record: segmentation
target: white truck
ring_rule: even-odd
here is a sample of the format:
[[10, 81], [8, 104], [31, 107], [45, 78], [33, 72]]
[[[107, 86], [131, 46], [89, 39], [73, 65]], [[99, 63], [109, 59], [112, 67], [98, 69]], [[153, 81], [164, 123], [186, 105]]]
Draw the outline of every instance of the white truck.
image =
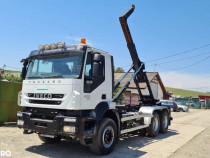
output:
[[[57, 143], [62, 139], [78, 139], [81, 144], [89, 146], [91, 150], [95, 153], [104, 155], [108, 154], [112, 151], [120, 136], [131, 132], [135, 132], [153, 137], [160, 133], [166, 133], [172, 119], [170, 110], [166, 107], [158, 105], [152, 94], [151, 88], [146, 75], [144, 63], [140, 61], [134, 44], [127, 24], [127, 18], [131, 15], [134, 10], [134, 4], [125, 14], [120, 17], [120, 21], [127, 43], [127, 44], [133, 63], [128, 72], [124, 75], [120, 81], [114, 84], [114, 67], [113, 58], [109, 53], [92, 47], [86, 44], [84, 39], [81, 40], [81, 44], [66, 46], [65, 43], [60, 43], [48, 45], [41, 45], [38, 50], [32, 51], [28, 57], [22, 60], [23, 64], [22, 74], [23, 82], [22, 90], [18, 96], [18, 105], [23, 107], [23, 110], [17, 113], [17, 124], [19, 128], [23, 128], [25, 134], [37, 133], [40, 139], [46, 143]], [[137, 89], [141, 98], [138, 105], [134, 106], [126, 105], [117, 105], [116, 102], [129, 85], [133, 78]], [[125, 85], [121, 87], [120, 91], [113, 97], [114, 90], [119, 87], [121, 82], [133, 68], [134, 73], [132, 77]], [[143, 95], [138, 85], [146, 82], [149, 93], [149, 95]]]

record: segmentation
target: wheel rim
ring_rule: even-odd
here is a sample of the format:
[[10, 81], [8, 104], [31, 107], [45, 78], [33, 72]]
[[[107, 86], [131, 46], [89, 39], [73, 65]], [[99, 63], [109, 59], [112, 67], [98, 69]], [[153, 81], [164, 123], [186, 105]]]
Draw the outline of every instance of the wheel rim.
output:
[[109, 148], [113, 143], [114, 139], [114, 131], [112, 127], [111, 126], [107, 126], [109, 127], [106, 127], [103, 133], [102, 141], [105, 148]]
[[168, 120], [167, 116], [164, 116], [164, 128], [167, 128], [168, 124]]
[[153, 128], [155, 132], [158, 130], [158, 126], [159, 126], [158, 122], [158, 118], [156, 116], [153, 120]]

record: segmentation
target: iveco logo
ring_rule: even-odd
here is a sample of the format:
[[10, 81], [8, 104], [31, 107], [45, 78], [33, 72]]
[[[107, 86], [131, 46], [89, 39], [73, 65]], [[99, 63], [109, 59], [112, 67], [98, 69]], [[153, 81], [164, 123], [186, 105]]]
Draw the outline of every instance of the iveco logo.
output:
[[46, 93], [34, 93], [34, 97], [37, 98], [45, 98], [52, 99], [52, 94]]

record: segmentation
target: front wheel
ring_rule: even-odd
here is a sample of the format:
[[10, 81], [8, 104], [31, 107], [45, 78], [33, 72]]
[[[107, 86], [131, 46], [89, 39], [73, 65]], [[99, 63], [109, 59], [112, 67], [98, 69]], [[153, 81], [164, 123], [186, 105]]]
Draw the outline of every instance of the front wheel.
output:
[[159, 132], [160, 126], [160, 121], [159, 116], [157, 112], [154, 112], [153, 114], [153, 118], [151, 119], [151, 123], [149, 127], [147, 129], [148, 136], [153, 137], [157, 136]]
[[103, 118], [99, 126], [97, 133], [93, 139], [92, 145], [90, 147], [92, 152], [93, 152], [97, 154], [104, 155], [108, 154], [112, 152], [116, 143], [117, 137], [117, 127], [115, 123], [112, 119], [108, 118]]

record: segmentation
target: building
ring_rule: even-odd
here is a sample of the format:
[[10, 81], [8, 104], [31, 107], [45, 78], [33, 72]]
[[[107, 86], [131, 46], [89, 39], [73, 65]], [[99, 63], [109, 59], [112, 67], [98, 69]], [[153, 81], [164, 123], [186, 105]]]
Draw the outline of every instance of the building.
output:
[[[162, 99], [168, 99], [169, 97], [164, 86], [158, 73], [159, 72], [147, 72], [146, 74], [148, 78], [153, 94], [154, 98], [159, 100]], [[124, 92], [124, 99], [122, 103], [125, 104], [137, 105], [140, 99], [140, 98], [137, 91], [136, 86], [133, 80], [132, 80], [130, 84], [128, 89]], [[149, 94], [148, 89], [146, 83], [140, 83], [139, 85], [143, 95], [145, 95]], [[121, 83], [120, 86], [120, 87], [126, 84], [126, 82], [130, 79], [133, 74], [134, 73], [128, 73], [128, 74]], [[119, 81], [124, 74], [125, 73], [115, 73], [115, 82]]]
[[206, 96], [200, 95], [198, 96], [200, 100], [210, 99], [210, 96]]

